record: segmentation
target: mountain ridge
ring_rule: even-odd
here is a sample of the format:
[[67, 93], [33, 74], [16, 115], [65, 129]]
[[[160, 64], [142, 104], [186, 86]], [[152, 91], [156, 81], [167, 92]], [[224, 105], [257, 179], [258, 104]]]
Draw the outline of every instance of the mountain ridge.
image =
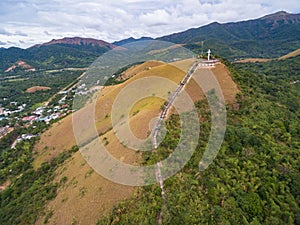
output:
[[139, 41], [144, 41], [155, 40], [151, 37], [145, 37], [137, 38], [137, 39], [132, 37], [128, 37], [130, 38], [119, 40], [121, 41], [116, 41], [111, 44], [113, 44], [119, 46], [120, 46], [131, 43]]
[[217, 22], [212, 23], [201, 27], [189, 29], [185, 31], [164, 36], [157, 40], [168, 41], [178, 44], [185, 44], [193, 50], [200, 52], [203, 50], [200, 42], [205, 42], [205, 48], [212, 48], [212, 51], [223, 57], [232, 59], [236, 58], [255, 57], [278, 57], [296, 49], [300, 47], [300, 40], [296, 37], [300, 37], [300, 14], [290, 14], [282, 11], [256, 19], [237, 22], [226, 23], [222, 24]]
[[173, 35], [180, 34], [186, 32], [190, 30], [194, 30], [207, 27], [210, 26], [217, 26], [226, 25], [239, 24], [248, 22], [259, 21], [259, 20], [276, 21], [281, 19], [285, 19], [289, 18], [291, 21], [293, 18], [293, 22], [295, 19], [298, 23], [300, 20], [300, 13], [294, 14], [288, 13], [284, 11], [278, 11], [278, 12], [271, 14], [266, 15], [255, 19], [244, 20], [235, 22], [230, 22], [222, 23], [215, 21], [203, 26], [198, 27], [194, 28], [186, 29], [188, 30], [178, 32], [160, 37], [159, 38], [159, 39]]

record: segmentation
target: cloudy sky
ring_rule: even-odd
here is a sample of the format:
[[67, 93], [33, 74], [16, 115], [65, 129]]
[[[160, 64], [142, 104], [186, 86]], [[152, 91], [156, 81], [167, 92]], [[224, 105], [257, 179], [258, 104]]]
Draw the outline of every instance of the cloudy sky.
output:
[[201, 26], [215, 21], [223, 23], [243, 20], [257, 18], [263, 15], [282, 10], [292, 13], [300, 13], [300, 7], [299, 0], [244, 0], [240, 1], [232, 0], [46, 0], [0, 0], [0, 47], [5, 47], [16, 46], [24, 48], [28, 47], [34, 44], [40, 43], [64, 37], [71, 37], [75, 36], [96, 38], [111, 42], [132, 36], [136, 38], [143, 36], [149, 36], [156, 37], [185, 30], [189, 28]]

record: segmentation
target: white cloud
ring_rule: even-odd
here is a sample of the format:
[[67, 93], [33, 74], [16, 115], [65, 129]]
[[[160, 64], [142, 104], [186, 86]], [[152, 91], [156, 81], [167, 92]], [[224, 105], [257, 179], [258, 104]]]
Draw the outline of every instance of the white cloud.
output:
[[27, 37], [28, 35], [27, 34], [22, 32], [23, 31], [16, 31], [13, 35]]
[[12, 34], [5, 29], [1, 28], [0, 28], [0, 35], [5, 35], [9, 36]]
[[172, 21], [172, 15], [168, 13], [164, 10], [163, 9], [159, 9], [152, 12], [147, 13], [140, 16], [139, 19], [141, 22], [147, 26], [151, 26], [149, 27], [156, 26], [161, 26], [170, 24]]
[[[155, 37], [185, 30], [192, 27], [198, 27], [215, 21], [220, 22], [230, 22], [255, 18], [281, 10], [296, 13], [300, 11], [298, 0], [246, 0], [242, 1], [228, 0], [167, 0], [163, 1], [153, 0], [113, 0], [109, 1], [89, 0], [59, 0], [47, 1], [25, 0], [1, 0], [0, 5], [0, 41], [7, 43], [10, 42], [17, 43], [23, 47], [28, 47], [34, 44], [48, 41], [53, 38], [60, 38], [66, 36], [76, 36], [89, 37], [111, 41], [117, 40], [130, 37], [151, 36]], [[6, 48], [13, 44], [6, 44]]]

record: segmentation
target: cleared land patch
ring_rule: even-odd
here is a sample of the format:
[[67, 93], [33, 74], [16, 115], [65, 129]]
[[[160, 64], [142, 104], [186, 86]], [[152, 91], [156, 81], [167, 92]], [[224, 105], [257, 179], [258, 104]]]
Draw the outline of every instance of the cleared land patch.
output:
[[82, 157], [79, 151], [74, 156], [67, 161], [64, 165], [56, 171], [56, 175], [55, 182], [64, 182], [64, 184], [58, 191], [56, 198], [47, 205], [45, 210], [46, 214], [44, 216], [40, 217], [36, 224], [44, 224], [45, 219], [50, 212], [52, 216], [48, 216], [48, 224], [96, 224], [98, 217], [107, 213], [121, 200], [129, 197], [133, 193], [134, 188], [113, 183], [97, 174], [86, 162]]
[[28, 93], [33, 93], [39, 91], [44, 91], [51, 90], [51, 88], [50, 87], [42, 86], [34, 86], [29, 88], [25, 91]]
[[[214, 68], [211, 69], [217, 80], [223, 93], [226, 104], [232, 104], [236, 102], [236, 95], [239, 91], [238, 87], [232, 79], [230, 73], [225, 65], [221, 63], [217, 63]], [[200, 86], [196, 83], [194, 79], [192, 78], [188, 84], [186, 85], [185, 89], [194, 102], [205, 98], [205, 96]], [[201, 76], [201, 73], [199, 73], [199, 76]]]
[[11, 182], [12, 181], [8, 180], [6, 182], [1, 185], [0, 186], [0, 192], [5, 190], [11, 183]]

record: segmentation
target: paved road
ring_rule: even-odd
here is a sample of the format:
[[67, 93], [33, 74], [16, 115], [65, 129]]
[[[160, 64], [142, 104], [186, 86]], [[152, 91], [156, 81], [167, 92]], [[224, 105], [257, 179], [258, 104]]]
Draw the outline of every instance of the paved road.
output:
[[[187, 84], [192, 76], [192, 75], [196, 70], [198, 66], [198, 62], [195, 62], [193, 65], [186, 74], [184, 78], [183, 78], [173, 94], [170, 98], [167, 105], [166, 106], [162, 112], [155, 126], [155, 129], [153, 135], [152, 142], [154, 149], [155, 150], [156, 150], [158, 146], [157, 139], [161, 126], [162, 122], [165, 118], [169, 110], [173, 104], [176, 98], [185, 85]], [[162, 162], [158, 161], [156, 165], [157, 165], [156, 174], [156, 178], [159, 185], [160, 185], [162, 198], [163, 200], [163, 204], [166, 199], [166, 195], [165, 193], [163, 179], [161, 171], [162, 166]], [[160, 211], [158, 215], [158, 225], [162, 224], [162, 211]]]

